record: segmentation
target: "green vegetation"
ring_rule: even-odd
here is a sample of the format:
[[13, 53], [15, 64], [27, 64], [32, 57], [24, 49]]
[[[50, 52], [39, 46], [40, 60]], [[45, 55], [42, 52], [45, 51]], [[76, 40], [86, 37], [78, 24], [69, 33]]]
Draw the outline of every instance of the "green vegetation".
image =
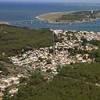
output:
[[3, 100], [99, 100], [100, 98], [100, 87], [95, 85], [97, 84], [96, 83], [100, 84], [100, 65], [99, 63], [95, 63], [93, 64], [81, 64], [71, 65], [67, 65], [60, 70], [58, 75], [51, 81], [50, 82], [46, 82], [41, 74], [42, 73], [34, 73], [27, 82], [27, 85], [24, 85], [20, 86], [19, 90], [17, 95], [13, 97], [8, 97], [10, 96], [6, 94], [6, 95]]
[[23, 49], [27, 50], [28, 49], [37, 48], [44, 47], [52, 45], [52, 33], [47, 29], [36, 29], [38, 30], [34, 29], [22, 28], [12, 26], [4, 25], [0, 25], [0, 59], [2, 55], [11, 55], [15, 54], [19, 52]]
[[61, 20], [74, 21], [78, 21], [87, 20], [87, 21], [91, 19], [95, 19], [97, 17], [95, 16], [96, 14], [90, 12], [92, 11], [78, 11], [80, 12], [76, 12], [64, 15], [59, 19], [57, 20]]
[[98, 48], [98, 49], [93, 51], [92, 53], [91, 51], [91, 56], [95, 58], [95, 61], [100, 63], [100, 41], [93, 40], [88, 43], [90, 43], [97, 46]]
[[8, 73], [8, 71], [2, 63], [0, 63], [0, 71], [3, 71], [2, 75], [3, 74], [7, 75]]
[[69, 14], [68, 15], [64, 15], [59, 19], [57, 20], [61, 20], [74, 21], [78, 21], [76, 20], [82, 21], [83, 17], [82, 15]]

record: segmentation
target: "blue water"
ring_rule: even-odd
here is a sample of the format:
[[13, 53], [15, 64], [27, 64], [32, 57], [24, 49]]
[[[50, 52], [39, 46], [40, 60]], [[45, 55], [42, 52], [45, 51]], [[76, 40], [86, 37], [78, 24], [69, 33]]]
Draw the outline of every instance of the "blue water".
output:
[[75, 30], [79, 30], [96, 31], [100, 31], [100, 20], [98, 20], [95, 22], [79, 23], [74, 23], [70, 25], [71, 24], [49, 24], [49, 23], [37, 20], [35, 17], [44, 13], [53, 12], [70, 11], [87, 10], [100, 10], [100, 8], [99, 4], [87, 4], [83, 3], [85, 4], [77, 3], [78, 4], [70, 3], [26, 3], [28, 4], [24, 3], [0, 3], [0, 21], [6, 21], [13, 25], [25, 27], [34, 28], [47, 28], [60, 29]]

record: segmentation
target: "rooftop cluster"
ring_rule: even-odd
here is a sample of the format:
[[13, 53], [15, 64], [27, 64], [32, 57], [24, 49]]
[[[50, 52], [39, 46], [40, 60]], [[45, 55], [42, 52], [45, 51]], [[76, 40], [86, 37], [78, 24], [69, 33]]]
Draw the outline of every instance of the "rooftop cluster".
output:
[[52, 30], [53, 32], [53, 46], [43, 48], [35, 49], [26, 52], [22, 54], [17, 55], [13, 57], [9, 57], [9, 58], [12, 62], [14, 64], [18, 66], [23, 66], [25, 68], [32, 70], [39, 69], [44, 72], [50, 72], [54, 74], [57, 74], [57, 70], [56, 70], [58, 65], [72, 64], [75, 63], [89, 62], [89, 63], [94, 61], [96, 59], [91, 57], [88, 52], [94, 50], [98, 49], [98, 47], [93, 45], [89, 43], [89, 41], [94, 40], [100, 40], [100, 34], [98, 33], [83, 31], [78, 32], [76, 31], [70, 31], [56, 30]]

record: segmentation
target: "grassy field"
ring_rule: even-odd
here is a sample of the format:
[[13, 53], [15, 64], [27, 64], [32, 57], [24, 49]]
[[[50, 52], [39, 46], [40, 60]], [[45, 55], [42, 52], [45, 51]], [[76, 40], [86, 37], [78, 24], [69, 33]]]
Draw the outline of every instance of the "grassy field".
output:
[[15, 53], [20, 52], [20, 50], [25, 49], [25, 50], [35, 48], [46, 47], [52, 45], [52, 33], [47, 29], [37, 29], [39, 30], [25, 28], [21, 28], [12, 26], [4, 25], [0, 25], [0, 56], [3, 52], [4, 53], [7, 55], [17, 54]]

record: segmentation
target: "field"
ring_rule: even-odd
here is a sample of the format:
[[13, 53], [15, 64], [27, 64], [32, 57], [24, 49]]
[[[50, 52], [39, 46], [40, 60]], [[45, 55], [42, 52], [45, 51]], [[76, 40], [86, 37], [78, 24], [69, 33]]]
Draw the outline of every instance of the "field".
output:
[[47, 29], [39, 29], [35, 30], [35, 29], [22, 28], [6, 25], [0, 25], [0, 55], [1, 57], [3, 53], [7, 55], [9, 55], [16, 54], [16, 53], [21, 51], [23, 49], [27, 50], [28, 49], [36, 48], [45, 47], [52, 45], [52, 33]]

